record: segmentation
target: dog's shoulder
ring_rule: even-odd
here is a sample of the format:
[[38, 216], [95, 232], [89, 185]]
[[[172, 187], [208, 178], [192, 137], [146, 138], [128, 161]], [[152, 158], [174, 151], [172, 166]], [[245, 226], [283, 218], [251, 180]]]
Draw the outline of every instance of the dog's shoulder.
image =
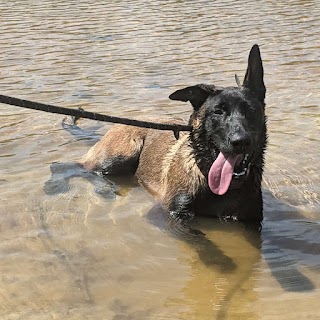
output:
[[179, 192], [184, 192], [190, 195], [194, 195], [201, 189], [207, 187], [206, 179], [200, 170], [196, 162], [193, 150], [190, 144], [190, 137], [189, 133], [182, 133], [178, 141], [171, 146], [164, 158], [162, 163], [161, 182], [163, 188], [162, 195], [162, 199], [164, 203], [169, 203], [172, 197]]

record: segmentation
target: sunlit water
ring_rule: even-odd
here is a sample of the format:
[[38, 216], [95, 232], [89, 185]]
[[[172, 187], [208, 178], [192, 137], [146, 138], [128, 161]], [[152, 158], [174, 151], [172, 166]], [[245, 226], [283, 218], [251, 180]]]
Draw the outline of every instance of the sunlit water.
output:
[[[171, 101], [167, 97], [176, 89], [199, 83], [211, 83], [224, 86], [235, 85], [234, 74], [244, 77], [248, 53], [254, 43], [260, 44], [265, 70], [269, 139], [264, 180], [265, 218], [261, 236], [239, 225], [203, 219], [195, 222], [195, 227], [205, 232], [211, 244], [202, 248], [175, 239], [147, 219], [149, 211], [159, 211], [152, 197], [132, 181], [116, 181], [110, 196], [104, 197], [84, 178], [71, 179], [71, 189], [62, 194], [48, 195], [43, 190], [44, 183], [50, 176], [50, 164], [56, 161], [68, 162], [80, 157], [97, 140], [89, 135], [77, 139], [61, 128], [61, 116], [26, 110], [0, 104], [0, 319], [99, 319], [128, 320], [157, 319], [285, 319], [320, 319], [320, 167], [320, 102], [320, 1], [172, 1], [45, 1], [4, 1], [0, 3], [0, 93], [37, 101], [69, 107], [81, 106], [88, 110], [119, 116], [134, 117], [149, 115], [177, 115], [187, 119], [191, 109], [190, 105]], [[109, 126], [83, 119], [81, 126], [93, 133], [104, 134]]]

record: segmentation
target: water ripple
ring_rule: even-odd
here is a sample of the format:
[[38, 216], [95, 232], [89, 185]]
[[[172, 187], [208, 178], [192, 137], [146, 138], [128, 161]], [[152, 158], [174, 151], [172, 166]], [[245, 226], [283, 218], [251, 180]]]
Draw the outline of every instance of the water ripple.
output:
[[[83, 176], [72, 177], [70, 185], [50, 181], [46, 195], [42, 188], [50, 178], [50, 163], [76, 160], [108, 129], [104, 127], [91, 128], [92, 122], [81, 120], [81, 127], [87, 129], [79, 139], [71, 139], [68, 132], [61, 130], [61, 117], [0, 105], [0, 167], [1, 289], [1, 317], [16, 319], [42, 319], [46, 317], [78, 319], [141, 319], [145, 317], [159, 319], [273, 319], [275, 314], [280, 319], [317, 319], [319, 314], [319, 257], [320, 176], [319, 171], [320, 85], [319, 78], [320, 26], [320, 2], [311, 0], [265, 1], [234, 0], [198, 1], [156, 0], [148, 3], [140, 0], [120, 1], [0, 1], [1, 25], [0, 85], [2, 94], [74, 108], [81, 106], [88, 110], [117, 116], [178, 115], [187, 119], [192, 109], [189, 105], [168, 100], [169, 94], [181, 87], [205, 82], [225, 86], [235, 86], [234, 73], [243, 79], [249, 49], [255, 42], [261, 46], [267, 90], [267, 105], [269, 136], [264, 183], [268, 190], [264, 193], [266, 217], [260, 241], [254, 242], [243, 229], [214, 223], [199, 228], [207, 234], [204, 242], [189, 241], [189, 247], [150, 226], [141, 217], [153, 203], [141, 189], [119, 183], [91, 185]], [[273, 302], [281, 298], [279, 306]]]

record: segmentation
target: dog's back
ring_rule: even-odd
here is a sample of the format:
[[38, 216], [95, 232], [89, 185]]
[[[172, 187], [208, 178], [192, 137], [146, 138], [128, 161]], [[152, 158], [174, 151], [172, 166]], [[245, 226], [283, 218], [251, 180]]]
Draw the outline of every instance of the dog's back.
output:
[[[92, 147], [79, 162], [87, 169], [101, 172], [106, 175], [120, 175], [134, 174], [142, 185], [150, 192], [159, 198], [162, 198], [167, 180], [170, 175], [174, 178], [175, 174], [171, 174], [174, 167], [175, 173], [181, 175], [182, 171], [179, 174], [180, 165], [175, 166], [175, 162], [178, 163], [177, 156], [181, 153], [191, 152], [188, 142], [189, 133], [180, 132], [180, 138], [177, 140], [172, 132], [122, 125], [114, 125], [101, 140]], [[175, 124], [183, 124], [184, 120], [177, 118], [165, 117], [154, 119], [150, 117], [146, 117], [142, 120], [150, 121], [152, 120], [160, 123]]]
[[[193, 128], [190, 133], [180, 133], [180, 137], [177, 141], [172, 132], [164, 132], [150, 129], [119, 125], [113, 126], [107, 133], [80, 161], [80, 165], [86, 169], [100, 172], [106, 175], [133, 174], [151, 192], [159, 197], [164, 207], [175, 220], [189, 221], [196, 213], [248, 221], [262, 221], [262, 205], [261, 184], [267, 135], [264, 98], [266, 91], [263, 80], [263, 70], [259, 47], [255, 44], [250, 52], [245, 78], [242, 86], [225, 88], [202, 84], [178, 90], [169, 97], [174, 100], [189, 101], [194, 108], [189, 123]], [[184, 123], [178, 119], [169, 119], [165, 117], [155, 121], [167, 123]]]

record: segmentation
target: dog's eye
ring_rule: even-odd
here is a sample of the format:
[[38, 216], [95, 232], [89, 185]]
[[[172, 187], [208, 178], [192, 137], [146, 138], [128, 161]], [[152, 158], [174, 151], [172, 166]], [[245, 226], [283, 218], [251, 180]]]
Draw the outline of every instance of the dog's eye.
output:
[[214, 114], [219, 115], [223, 115], [224, 111], [221, 109], [215, 109], [214, 112]]

